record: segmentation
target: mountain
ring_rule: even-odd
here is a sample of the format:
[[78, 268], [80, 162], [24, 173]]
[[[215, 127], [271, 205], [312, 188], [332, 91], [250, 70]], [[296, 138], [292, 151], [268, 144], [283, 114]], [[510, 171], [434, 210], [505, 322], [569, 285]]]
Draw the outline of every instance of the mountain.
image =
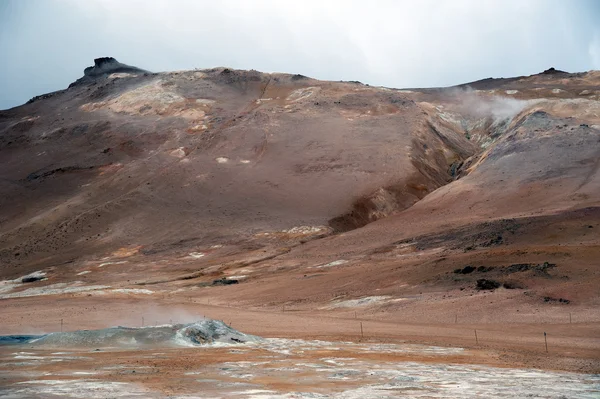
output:
[[[370, 304], [387, 313], [402, 309], [405, 319], [433, 320], [468, 306], [477, 317], [510, 307], [577, 306], [582, 317], [592, 317], [598, 305], [600, 216], [600, 72], [568, 73], [551, 69], [536, 75], [505, 79], [488, 79], [448, 88], [398, 90], [352, 82], [326, 82], [299, 75], [235, 70], [228, 68], [156, 73], [123, 64], [112, 58], [101, 58], [67, 89], [33, 98], [27, 104], [0, 112], [0, 278], [12, 279], [40, 270], [48, 277], [45, 283], [104, 285], [126, 289], [142, 286], [203, 296], [207, 285], [215, 302], [249, 306], [332, 307], [359, 298], [381, 298]], [[483, 303], [481, 295], [496, 288], [497, 300]], [[27, 289], [15, 286], [9, 296]]]

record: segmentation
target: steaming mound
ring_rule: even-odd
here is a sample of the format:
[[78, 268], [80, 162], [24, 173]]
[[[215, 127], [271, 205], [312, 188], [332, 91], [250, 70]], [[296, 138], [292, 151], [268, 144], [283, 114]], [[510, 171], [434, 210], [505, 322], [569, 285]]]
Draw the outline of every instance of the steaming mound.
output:
[[259, 337], [245, 334], [238, 331], [217, 320], [203, 320], [189, 324], [179, 324], [137, 328], [121, 327], [115, 327], [97, 330], [84, 330], [69, 332], [62, 332], [52, 333], [40, 336], [12, 336], [0, 337], [0, 344], [17, 344], [22, 343], [55, 347], [128, 347], [151, 346], [192, 346], [214, 344], [232, 344], [258, 341]]

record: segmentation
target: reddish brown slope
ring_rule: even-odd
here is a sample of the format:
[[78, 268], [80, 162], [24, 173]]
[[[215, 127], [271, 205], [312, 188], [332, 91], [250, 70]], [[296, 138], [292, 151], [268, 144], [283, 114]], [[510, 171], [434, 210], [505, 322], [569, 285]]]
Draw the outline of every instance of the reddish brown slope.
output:
[[[599, 154], [600, 76], [597, 71], [581, 74], [549, 73], [519, 78], [474, 82], [470, 89], [392, 90], [351, 83], [321, 82], [296, 75], [268, 74], [220, 69], [162, 74], [121, 72], [82, 80], [66, 90], [0, 114], [0, 263], [0, 295], [6, 307], [5, 331], [18, 332], [30, 327], [46, 329], [63, 316], [73, 328], [103, 327], [118, 319], [135, 326], [141, 314], [161, 314], [163, 322], [181, 309], [196, 316], [201, 310], [216, 318], [231, 317], [236, 327], [274, 336], [347, 338], [358, 332], [357, 316], [375, 338], [402, 339], [462, 346], [471, 341], [474, 327], [482, 332], [488, 346], [521, 351], [527, 365], [558, 367], [528, 350], [541, 351], [541, 333], [548, 330], [570, 369], [597, 370], [600, 269], [600, 197]], [[12, 279], [38, 269], [46, 273], [47, 279], [30, 283]], [[477, 289], [479, 279], [487, 282], [501, 284], [497, 289]]]
[[9, 268], [2, 271], [11, 276], [40, 268], [112, 252], [123, 246], [139, 247], [147, 254], [200, 245], [234, 243], [258, 233], [304, 226], [318, 226], [314, 231], [327, 232], [329, 221], [334, 229], [351, 229], [409, 206], [450, 180], [448, 166], [473, 154], [476, 149], [463, 135], [449, 130], [441, 136], [430, 128], [427, 115], [406, 94], [352, 83], [321, 82], [295, 75], [272, 75], [219, 68], [213, 70], [158, 74], [121, 72], [83, 80], [66, 90], [2, 113], [0, 144], [2, 196], [0, 207], [0, 258]]

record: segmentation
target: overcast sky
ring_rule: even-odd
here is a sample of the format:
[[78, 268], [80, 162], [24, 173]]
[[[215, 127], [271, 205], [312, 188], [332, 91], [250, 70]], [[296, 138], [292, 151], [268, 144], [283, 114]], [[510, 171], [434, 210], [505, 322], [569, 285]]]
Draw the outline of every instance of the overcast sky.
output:
[[566, 71], [583, 71], [600, 68], [600, 0], [424, 0], [415, 1], [385, 0], [356, 1], [346, 0], [209, 0], [0, 0], [0, 110], [18, 105], [37, 95], [64, 88], [83, 74], [83, 69], [92, 64], [95, 57], [112, 56], [125, 63], [153, 71], [177, 70], [221, 66], [270, 72], [298, 73], [326, 80], [356, 80], [373, 85], [403, 88], [453, 85], [490, 77], [507, 77], [537, 73], [552, 66]]

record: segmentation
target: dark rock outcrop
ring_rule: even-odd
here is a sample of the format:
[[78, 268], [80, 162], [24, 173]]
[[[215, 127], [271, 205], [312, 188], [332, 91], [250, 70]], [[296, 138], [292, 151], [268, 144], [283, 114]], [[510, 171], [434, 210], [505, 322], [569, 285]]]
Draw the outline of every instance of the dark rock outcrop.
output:
[[562, 298], [557, 298], [546, 296], [542, 299], [547, 303], [556, 303], [556, 302], [564, 304], [569, 304], [570, 302], [570, 300]]
[[461, 269], [460, 268], [454, 270], [454, 273], [459, 274], [469, 274], [476, 270], [476, 268], [472, 266], [468, 265]]
[[102, 57], [94, 59], [94, 65], [84, 69], [84, 76], [68, 86], [72, 87], [79, 84], [92, 82], [98, 78], [114, 73], [128, 73], [137, 74], [148, 73], [148, 71], [132, 66], [118, 62], [114, 57]]
[[212, 284], [214, 286], [222, 286], [227, 285], [238, 284], [239, 282], [238, 280], [232, 279], [228, 279], [224, 277], [213, 281]]
[[562, 74], [566, 74], [569, 73], [561, 70], [557, 70], [553, 67], [550, 68], [542, 72], [541, 74], [546, 75]]
[[94, 66], [89, 67], [85, 68], [84, 72], [84, 76], [93, 77], [101, 76], [101, 75], [119, 72], [124, 73], [145, 73], [146, 71], [136, 67], [120, 63], [115, 58], [111, 57], [102, 57], [94, 59]]
[[23, 283], [29, 283], [43, 280], [46, 278], [43, 276], [39, 275], [36, 275], [32, 276], [27, 276], [22, 278], [21, 281]]
[[482, 279], [478, 279], [476, 285], [476, 289], [479, 290], [493, 290], [499, 288], [501, 284], [498, 282], [494, 280]]

